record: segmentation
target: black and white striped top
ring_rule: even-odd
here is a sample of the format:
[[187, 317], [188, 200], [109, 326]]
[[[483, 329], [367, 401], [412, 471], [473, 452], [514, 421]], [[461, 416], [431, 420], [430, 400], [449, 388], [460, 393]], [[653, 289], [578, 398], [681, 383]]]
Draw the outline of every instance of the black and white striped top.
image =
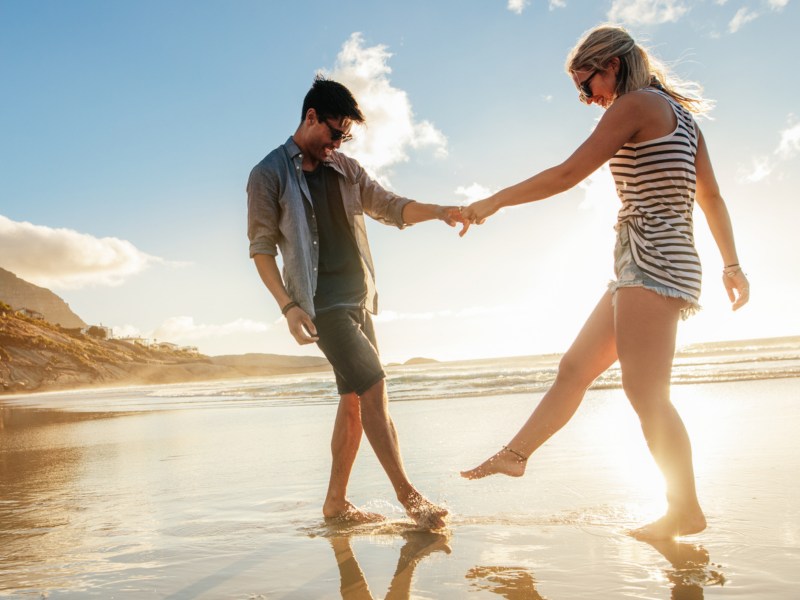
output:
[[701, 265], [694, 243], [692, 214], [696, 188], [695, 158], [698, 144], [698, 128], [691, 113], [663, 92], [654, 88], [645, 88], [647, 92], [657, 93], [670, 103], [677, 118], [677, 126], [673, 132], [663, 137], [634, 144], [625, 144], [610, 161], [610, 167], [622, 205], [618, 215], [618, 227], [627, 227], [634, 261], [653, 280], [682, 292], [699, 301], [701, 282]]

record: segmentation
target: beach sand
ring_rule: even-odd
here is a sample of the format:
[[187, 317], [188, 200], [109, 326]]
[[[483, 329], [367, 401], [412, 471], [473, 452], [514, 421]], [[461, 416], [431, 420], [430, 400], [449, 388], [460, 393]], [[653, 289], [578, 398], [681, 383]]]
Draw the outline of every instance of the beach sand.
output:
[[420, 531], [405, 517], [365, 440], [351, 480], [350, 499], [359, 506], [386, 514], [390, 520], [378, 525], [354, 527], [325, 525], [320, 511], [330, 465], [328, 445], [335, 405], [250, 406], [187, 402], [167, 410], [149, 410], [128, 402], [100, 411], [90, 396], [52, 394], [0, 399], [0, 597], [27, 598], [299, 599], [314, 598], [549, 598], [751, 598], [794, 599], [800, 597], [800, 378], [673, 386], [673, 398], [687, 424], [693, 444], [699, 494], [710, 524], [707, 532], [656, 546], [631, 539], [624, 530], [660, 515], [664, 508], [662, 483], [646, 449], [634, 415], [620, 389], [591, 390], [575, 418], [531, 459], [525, 478], [492, 477], [473, 482], [459, 478], [458, 471], [474, 466], [511, 437], [538, 401], [540, 394], [398, 402], [391, 404], [410, 478], [431, 500], [446, 504], [452, 513], [447, 529], [437, 532]]

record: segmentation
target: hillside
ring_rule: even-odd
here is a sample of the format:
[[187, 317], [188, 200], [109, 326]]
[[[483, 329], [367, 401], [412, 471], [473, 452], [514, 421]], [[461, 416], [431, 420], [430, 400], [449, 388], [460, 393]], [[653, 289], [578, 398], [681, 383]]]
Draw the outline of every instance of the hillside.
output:
[[46, 321], [17, 314], [7, 305], [0, 303], [0, 394], [52, 390], [104, 385], [155, 384], [173, 383], [269, 375], [329, 369], [326, 360], [313, 357], [282, 357], [274, 355], [250, 355], [214, 358], [178, 350], [155, 349], [118, 340], [105, 340], [60, 327]]
[[42, 314], [47, 321], [68, 328], [86, 328], [87, 324], [71, 310], [66, 302], [50, 290], [32, 284], [18, 277], [14, 274], [0, 267], [0, 301], [4, 302], [14, 309], [28, 309]]

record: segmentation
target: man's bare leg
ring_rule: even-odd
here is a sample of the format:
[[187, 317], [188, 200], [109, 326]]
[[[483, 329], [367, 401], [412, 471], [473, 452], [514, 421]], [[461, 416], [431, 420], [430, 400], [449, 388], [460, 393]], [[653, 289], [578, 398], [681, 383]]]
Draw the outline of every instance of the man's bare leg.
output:
[[607, 291], [600, 300], [570, 348], [561, 359], [556, 379], [527, 421], [510, 442], [494, 455], [475, 468], [461, 473], [466, 479], [477, 479], [496, 474], [518, 477], [524, 474], [529, 456], [570, 420], [581, 403], [587, 389], [596, 378], [616, 361], [613, 308], [610, 295]]
[[693, 470], [691, 444], [685, 427], [670, 399], [670, 380], [675, 347], [675, 338], [682, 300], [664, 297], [643, 288], [624, 288], [618, 291], [616, 310], [617, 345], [622, 373], [623, 389], [639, 417], [647, 444], [666, 481], [668, 506], [667, 513], [661, 519], [630, 532], [635, 538], [646, 540], [666, 539], [699, 532], [706, 528], [706, 521], [697, 497]]
[[407, 541], [401, 549], [395, 573], [384, 600], [406, 600], [412, 597], [411, 586], [415, 568], [423, 559], [434, 552], [442, 551], [449, 555], [452, 549], [447, 545], [448, 539], [444, 534], [427, 531], [410, 531], [403, 534]]
[[353, 552], [349, 537], [334, 537], [329, 539], [335, 555], [340, 575], [340, 591], [342, 599], [353, 600], [374, 600], [363, 572]]
[[444, 517], [449, 513], [446, 509], [430, 502], [416, 490], [407, 477], [400, 454], [398, 436], [392, 419], [388, 411], [388, 399], [385, 387], [385, 381], [382, 379], [361, 395], [361, 420], [364, 431], [379, 461], [387, 474], [394, 489], [398, 500], [403, 506], [410, 517], [420, 526], [433, 529], [444, 527]]
[[361, 511], [346, 499], [346, 492], [353, 465], [358, 452], [363, 430], [361, 420], [359, 397], [354, 393], [341, 396], [331, 441], [332, 463], [328, 490], [323, 507], [323, 514], [326, 518], [350, 522], [373, 522], [383, 520], [383, 515]]

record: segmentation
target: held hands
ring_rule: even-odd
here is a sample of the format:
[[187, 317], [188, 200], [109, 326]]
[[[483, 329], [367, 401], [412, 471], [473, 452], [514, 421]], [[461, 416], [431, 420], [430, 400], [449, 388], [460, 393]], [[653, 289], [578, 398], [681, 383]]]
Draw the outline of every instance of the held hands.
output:
[[487, 218], [495, 213], [499, 208], [491, 197], [478, 201], [474, 202], [461, 210], [461, 216], [462, 228], [458, 235], [462, 237], [466, 234], [469, 228], [473, 224], [480, 225], [484, 223]]
[[735, 312], [749, 301], [749, 283], [745, 274], [739, 265], [734, 266], [736, 267], [725, 268], [722, 275], [723, 283], [729, 298], [732, 303], [732, 308]]
[[453, 206], [438, 206], [437, 211], [436, 218], [442, 221], [452, 228], [458, 223], [464, 223], [461, 211], [461, 207]]

